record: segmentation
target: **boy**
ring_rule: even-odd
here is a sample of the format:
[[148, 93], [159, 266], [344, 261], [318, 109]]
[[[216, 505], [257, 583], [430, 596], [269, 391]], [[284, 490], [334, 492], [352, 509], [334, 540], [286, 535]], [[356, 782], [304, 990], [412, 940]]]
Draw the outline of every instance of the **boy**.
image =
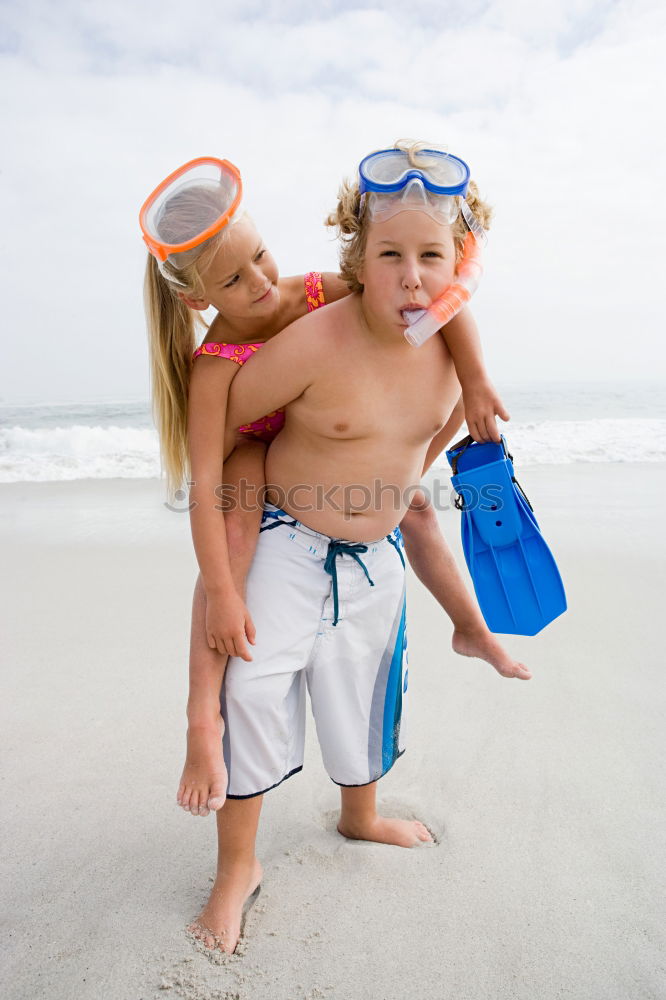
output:
[[[228, 413], [227, 452], [233, 445], [235, 427], [286, 406], [286, 426], [269, 447], [266, 459], [267, 499], [259, 542], [247, 584], [247, 602], [257, 630], [252, 662], [235, 657], [229, 661], [222, 698], [225, 758], [229, 774], [228, 800], [218, 815], [218, 875], [209, 901], [192, 931], [208, 943], [233, 952], [239, 935], [243, 906], [259, 884], [262, 872], [253, 850], [263, 794], [302, 768], [306, 685], [309, 690], [324, 763], [332, 780], [341, 786], [341, 835], [407, 847], [432, 839], [423, 823], [380, 817], [376, 810], [376, 783], [404, 750], [403, 701], [407, 689], [404, 560], [399, 523], [409, 507], [415, 485], [458, 428], [460, 387], [452, 358], [442, 337], [433, 337], [417, 350], [405, 341], [406, 311], [425, 308], [453, 279], [465, 227], [457, 212], [458, 198], [425, 186], [437, 172], [414, 153], [398, 151], [412, 169], [409, 182], [390, 193], [362, 197], [357, 185], [343, 189], [334, 221], [349, 238], [342, 252], [342, 266], [362, 290], [294, 324], [266, 346], [232, 381]], [[515, 663], [511, 674], [528, 680], [530, 672]], [[475, 195], [467, 201], [482, 214], [483, 205]]]

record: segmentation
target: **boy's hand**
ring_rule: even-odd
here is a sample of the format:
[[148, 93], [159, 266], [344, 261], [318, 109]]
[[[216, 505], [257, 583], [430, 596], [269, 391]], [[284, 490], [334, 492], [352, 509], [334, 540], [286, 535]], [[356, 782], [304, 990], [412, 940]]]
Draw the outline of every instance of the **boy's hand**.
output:
[[221, 655], [238, 656], [247, 661], [252, 661], [248, 646], [255, 643], [256, 631], [247, 607], [234, 589], [223, 594], [207, 596], [206, 617], [206, 634], [209, 647], [216, 648]]
[[500, 433], [496, 421], [496, 415], [506, 422], [511, 418], [491, 383], [476, 381], [474, 385], [463, 389], [463, 401], [466, 423], [470, 434], [477, 442], [500, 441]]

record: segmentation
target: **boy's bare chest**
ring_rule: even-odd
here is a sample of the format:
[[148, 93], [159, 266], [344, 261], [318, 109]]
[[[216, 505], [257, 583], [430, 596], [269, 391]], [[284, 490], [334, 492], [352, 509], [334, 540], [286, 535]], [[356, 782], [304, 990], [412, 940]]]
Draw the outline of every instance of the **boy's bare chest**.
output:
[[328, 369], [290, 408], [295, 418], [306, 422], [310, 432], [327, 439], [352, 440], [389, 438], [396, 442], [415, 444], [430, 440], [441, 428], [458, 396], [459, 391], [452, 361], [443, 343], [440, 350], [432, 350], [417, 363], [410, 356], [408, 364], [383, 360], [380, 365], [365, 357], [331, 359]]

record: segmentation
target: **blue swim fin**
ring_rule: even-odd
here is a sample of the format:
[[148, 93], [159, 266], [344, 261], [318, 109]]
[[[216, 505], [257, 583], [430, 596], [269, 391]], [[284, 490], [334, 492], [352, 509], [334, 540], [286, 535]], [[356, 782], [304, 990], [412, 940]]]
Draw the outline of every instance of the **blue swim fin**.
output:
[[567, 609], [565, 592], [557, 566], [550, 550], [542, 535], [532, 507], [517, 481], [504, 436], [500, 442], [478, 443], [468, 436], [445, 453], [454, 474], [451, 480], [458, 494], [456, 505], [462, 512], [462, 542], [465, 557], [482, 614], [491, 632], [533, 636]]

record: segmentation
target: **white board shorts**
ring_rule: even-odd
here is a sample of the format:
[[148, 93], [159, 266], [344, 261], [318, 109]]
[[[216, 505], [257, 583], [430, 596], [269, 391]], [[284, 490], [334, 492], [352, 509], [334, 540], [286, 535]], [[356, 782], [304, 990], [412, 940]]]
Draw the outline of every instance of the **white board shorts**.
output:
[[221, 696], [221, 708], [225, 723], [224, 754], [229, 776], [228, 797], [241, 799], [263, 794], [303, 768], [305, 729], [305, 691], [309, 693], [324, 765], [333, 782], [346, 786], [361, 786], [384, 776], [404, 750], [404, 708], [407, 685], [407, 651], [404, 547], [399, 527], [380, 540], [361, 544], [332, 538], [307, 527], [280, 508], [266, 504], [256, 553], [248, 576], [246, 602], [256, 628], [256, 644], [250, 647], [252, 662], [230, 657]]

